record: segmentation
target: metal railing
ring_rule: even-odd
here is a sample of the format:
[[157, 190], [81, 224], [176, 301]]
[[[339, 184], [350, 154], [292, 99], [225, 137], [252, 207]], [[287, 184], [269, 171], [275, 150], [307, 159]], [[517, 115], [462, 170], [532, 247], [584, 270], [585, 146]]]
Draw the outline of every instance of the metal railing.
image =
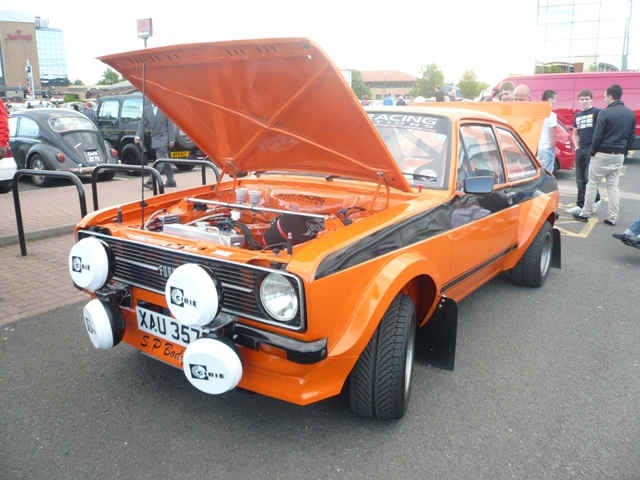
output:
[[206, 167], [210, 167], [213, 171], [217, 182], [219, 177], [219, 173], [218, 168], [214, 163], [208, 160], [183, 159], [167, 158], [163, 158], [161, 159], [157, 159], [152, 165], [154, 169], [160, 164], [165, 163], [169, 163], [175, 165], [202, 165], [202, 185], [206, 185]]
[[81, 214], [81, 218], [87, 215], [86, 199], [83, 185], [78, 176], [70, 172], [26, 169], [21, 169], [14, 174], [12, 184], [14, 205], [21, 253], [21, 256], [27, 256], [27, 251], [19, 195], [19, 179], [23, 176], [38, 176], [60, 178], [71, 180], [75, 185], [78, 191]]
[[[98, 174], [101, 170], [140, 171], [141, 167], [139, 166], [135, 166], [115, 164], [103, 164], [95, 167], [92, 173], [92, 187], [93, 209], [98, 211], [98, 201], [97, 184]], [[149, 172], [153, 178], [153, 195], [162, 194], [164, 193], [164, 186], [161, 175], [155, 168], [145, 166], [141, 168], [146, 172]]]

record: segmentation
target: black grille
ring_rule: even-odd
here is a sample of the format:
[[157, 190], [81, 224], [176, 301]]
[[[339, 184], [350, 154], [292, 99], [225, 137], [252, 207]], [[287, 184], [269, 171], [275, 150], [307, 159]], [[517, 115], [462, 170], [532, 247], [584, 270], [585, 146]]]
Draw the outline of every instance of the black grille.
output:
[[[116, 266], [113, 279], [122, 283], [152, 291], [164, 296], [166, 283], [173, 270], [184, 264], [196, 264], [209, 268], [217, 277], [223, 286], [222, 312], [256, 320], [295, 330], [302, 330], [304, 326], [304, 310], [302, 300], [302, 284], [298, 277], [281, 270], [256, 267], [170, 249], [127, 240], [99, 233], [83, 231], [79, 233], [79, 240], [92, 235], [108, 244], [116, 258]], [[258, 290], [262, 277], [269, 273], [277, 273], [287, 277], [297, 293], [300, 307], [297, 317], [287, 324], [275, 321], [263, 310], [258, 298]]]

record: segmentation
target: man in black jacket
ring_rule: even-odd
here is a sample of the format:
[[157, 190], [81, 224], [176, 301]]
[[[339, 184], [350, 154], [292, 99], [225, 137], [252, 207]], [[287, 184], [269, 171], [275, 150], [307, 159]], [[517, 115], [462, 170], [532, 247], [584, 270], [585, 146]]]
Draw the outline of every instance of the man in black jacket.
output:
[[588, 183], [586, 188], [584, 205], [582, 212], [572, 214], [576, 220], [587, 222], [593, 212], [596, 195], [602, 181], [606, 179], [609, 205], [607, 216], [603, 223], [615, 227], [619, 212], [619, 194], [618, 185], [620, 172], [625, 158], [634, 143], [635, 137], [636, 120], [634, 113], [621, 102], [622, 88], [618, 84], [613, 84], [607, 88], [604, 95], [607, 107], [599, 112], [590, 151], [591, 159], [589, 167]]

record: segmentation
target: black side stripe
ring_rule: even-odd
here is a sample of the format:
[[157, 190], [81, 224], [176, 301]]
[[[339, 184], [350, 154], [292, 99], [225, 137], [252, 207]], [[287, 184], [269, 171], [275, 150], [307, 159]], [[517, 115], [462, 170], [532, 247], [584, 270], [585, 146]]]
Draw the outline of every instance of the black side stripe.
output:
[[517, 248], [518, 244], [517, 243], [512, 245], [476, 266], [442, 285], [441, 294], [446, 295], [447, 291], [455, 287], [492, 264], [504, 257]]

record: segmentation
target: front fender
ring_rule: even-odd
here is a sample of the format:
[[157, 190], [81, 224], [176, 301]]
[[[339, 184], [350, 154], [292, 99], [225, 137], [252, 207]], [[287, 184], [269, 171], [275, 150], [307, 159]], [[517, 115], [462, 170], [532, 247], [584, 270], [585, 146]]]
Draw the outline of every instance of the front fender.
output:
[[415, 252], [405, 252], [391, 258], [372, 275], [364, 290], [354, 291], [354, 295], [358, 295], [359, 299], [348, 322], [346, 328], [335, 345], [331, 349], [330, 356], [359, 356], [364, 349], [391, 303], [396, 296], [411, 280], [423, 275], [429, 276], [434, 281], [438, 292], [441, 284], [441, 276], [434, 263]]

